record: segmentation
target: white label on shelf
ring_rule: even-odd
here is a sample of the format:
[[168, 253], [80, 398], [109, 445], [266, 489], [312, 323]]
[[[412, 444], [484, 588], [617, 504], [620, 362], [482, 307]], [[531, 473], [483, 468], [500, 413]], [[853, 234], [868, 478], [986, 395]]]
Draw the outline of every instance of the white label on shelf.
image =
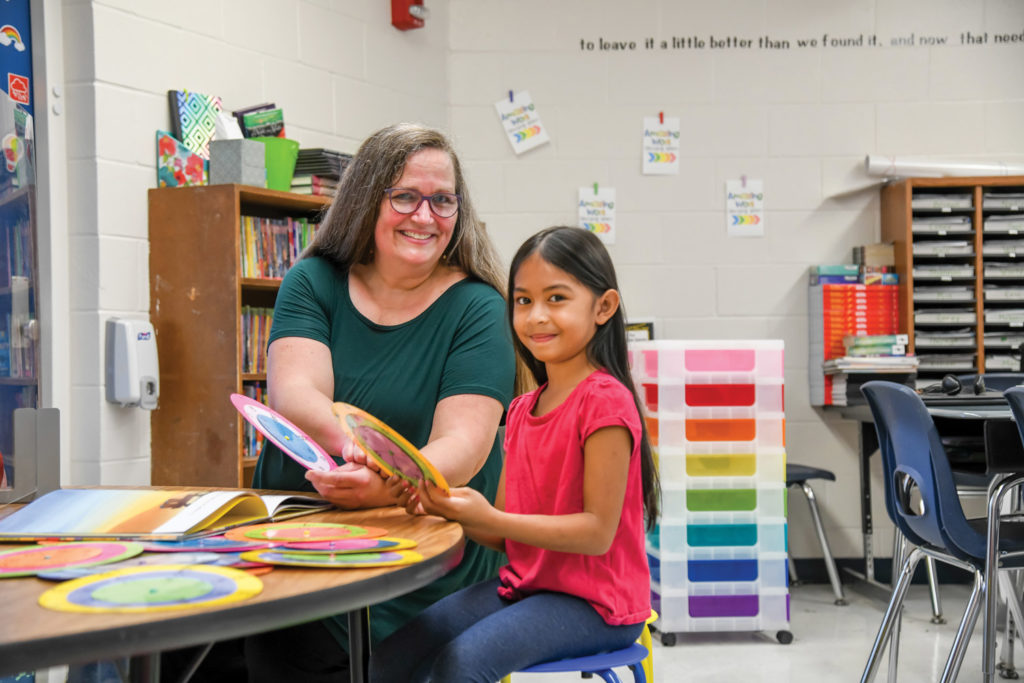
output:
[[948, 275], [943, 275], [940, 279], [943, 281], [948, 282], [953, 280], [952, 276]]

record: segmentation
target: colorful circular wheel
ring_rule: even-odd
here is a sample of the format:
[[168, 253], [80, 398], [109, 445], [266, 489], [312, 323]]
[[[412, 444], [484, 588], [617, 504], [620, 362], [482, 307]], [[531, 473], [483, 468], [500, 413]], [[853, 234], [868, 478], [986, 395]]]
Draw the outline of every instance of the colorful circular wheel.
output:
[[414, 551], [375, 552], [371, 553], [346, 553], [336, 554], [325, 552], [318, 553], [304, 552], [284, 552], [277, 550], [243, 552], [242, 559], [276, 565], [322, 568], [360, 568], [381, 567], [411, 564], [422, 561], [423, 556]]
[[62, 568], [90, 566], [110, 563], [133, 557], [142, 553], [143, 547], [140, 543], [114, 541], [84, 542], [57, 543], [17, 548], [10, 550], [0, 551], [0, 578], [28, 576], [44, 571]]
[[333, 404], [333, 410], [347, 436], [355, 442], [367, 456], [371, 457], [380, 467], [384, 476], [390, 476], [395, 473], [415, 486], [420, 479], [430, 481], [447, 494], [449, 487], [442, 475], [419, 450], [397, 432], [376, 417], [350, 404], [338, 402]]
[[237, 569], [206, 565], [158, 565], [121, 569], [68, 581], [46, 591], [38, 598], [41, 606], [59, 611], [82, 612], [138, 612], [174, 610], [217, 605], [244, 600], [262, 592], [262, 582], [256, 577]]
[[319, 444], [283, 416], [265, 405], [246, 396], [236, 393], [231, 395], [231, 401], [244, 418], [286, 454], [308, 470], [328, 471], [337, 467], [336, 463]]

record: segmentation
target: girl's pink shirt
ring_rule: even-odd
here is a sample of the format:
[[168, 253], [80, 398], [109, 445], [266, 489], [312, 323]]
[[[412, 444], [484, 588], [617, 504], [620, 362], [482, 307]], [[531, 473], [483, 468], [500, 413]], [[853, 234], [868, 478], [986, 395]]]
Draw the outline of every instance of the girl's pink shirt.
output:
[[641, 421], [630, 391], [605, 371], [599, 369], [580, 383], [562, 404], [540, 418], [531, 415], [542, 387], [515, 399], [508, 410], [505, 443], [505, 510], [510, 513], [560, 515], [583, 512], [584, 442], [594, 431], [611, 425], [628, 428], [633, 442], [622, 514], [610, 550], [599, 556], [546, 550], [509, 540], [505, 543], [509, 563], [500, 570], [499, 596], [513, 600], [540, 591], [558, 591], [586, 599], [611, 626], [644, 622], [650, 614], [650, 577], [645, 550], [642, 481], [640, 455]]

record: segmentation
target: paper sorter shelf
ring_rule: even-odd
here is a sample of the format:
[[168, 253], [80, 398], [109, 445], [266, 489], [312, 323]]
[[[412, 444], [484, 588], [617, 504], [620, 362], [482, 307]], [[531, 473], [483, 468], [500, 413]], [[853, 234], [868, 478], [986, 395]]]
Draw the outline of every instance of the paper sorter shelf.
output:
[[942, 194], [938, 193], [930, 194], [916, 194], [912, 197], [911, 204], [912, 209], [950, 210], [955, 209], [970, 209], [973, 205], [971, 193], [948, 193]]
[[955, 309], [926, 309], [915, 311], [914, 320], [916, 324], [972, 324], [977, 322], [976, 314], [973, 310]]
[[971, 242], [964, 240], [955, 240], [953, 241], [941, 241], [915, 242], [913, 245], [913, 255], [918, 256], [960, 256], [973, 255], [973, 248]]
[[983, 273], [985, 278], [1024, 278], [1024, 264], [1012, 263], [985, 263]]
[[950, 281], [956, 279], [973, 279], [975, 275], [975, 270], [973, 265], [963, 264], [952, 264], [928, 265], [915, 265], [912, 270], [913, 277], [917, 279], [932, 279], [944, 281]]
[[913, 297], [914, 301], [923, 302], [970, 301], [974, 301], [974, 293], [973, 288], [965, 287], [919, 287], [915, 286], [913, 290]]

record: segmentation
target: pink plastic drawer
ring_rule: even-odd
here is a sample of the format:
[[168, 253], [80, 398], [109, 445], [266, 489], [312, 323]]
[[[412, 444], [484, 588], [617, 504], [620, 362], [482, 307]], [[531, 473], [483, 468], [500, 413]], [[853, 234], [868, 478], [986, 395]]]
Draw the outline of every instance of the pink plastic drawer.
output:
[[736, 349], [732, 350], [712, 349], [687, 349], [685, 356], [685, 366], [688, 371], [695, 372], [749, 372], [754, 370], [755, 366], [756, 353], [754, 349]]

